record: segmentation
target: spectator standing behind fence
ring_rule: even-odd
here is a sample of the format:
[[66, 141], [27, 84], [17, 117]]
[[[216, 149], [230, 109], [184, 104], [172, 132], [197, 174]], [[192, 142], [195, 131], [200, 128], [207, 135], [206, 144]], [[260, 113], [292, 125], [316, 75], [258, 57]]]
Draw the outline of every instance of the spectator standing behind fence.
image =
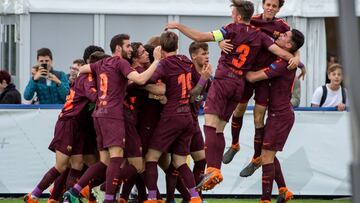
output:
[[311, 105], [313, 107], [337, 107], [338, 111], [344, 111], [346, 107], [348, 94], [347, 90], [341, 86], [343, 80], [342, 65], [336, 63], [331, 65], [328, 68], [328, 77], [330, 81], [330, 82], [323, 86], [318, 87], [315, 91], [312, 98]]
[[61, 104], [65, 103], [65, 99], [67, 94], [69, 90], [69, 82], [64, 72], [60, 71], [56, 71], [53, 69], [52, 62], [53, 58], [50, 49], [46, 48], [42, 48], [37, 51], [37, 62], [40, 66], [28, 83], [24, 92], [24, 98], [27, 100], [31, 100], [36, 92], [40, 104]]
[[77, 77], [77, 76], [79, 72], [79, 68], [84, 65], [85, 65], [85, 61], [82, 59], [77, 59], [75, 60], [74, 60], [72, 65], [70, 66], [69, 73], [66, 75], [69, 81], [70, 86], [71, 85]]
[[21, 104], [21, 95], [12, 82], [11, 84], [11, 77], [7, 71], [3, 70], [1, 71], [0, 72], [0, 104]]

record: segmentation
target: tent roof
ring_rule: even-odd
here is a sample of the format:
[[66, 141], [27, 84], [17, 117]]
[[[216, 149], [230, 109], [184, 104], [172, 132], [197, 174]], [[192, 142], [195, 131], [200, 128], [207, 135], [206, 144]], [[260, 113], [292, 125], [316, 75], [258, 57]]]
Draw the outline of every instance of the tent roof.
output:
[[[132, 14], [137, 15], [141, 14], [146, 15], [189, 15], [212, 16], [229, 16], [230, 13], [229, 0], [135, 0], [137, 1], [131, 0], [0, 0], [0, 13], [12, 13], [17, 14], [33, 12], [40, 13], [80, 13], [113, 14]], [[337, 6], [337, 0], [286, 0], [285, 3], [278, 16], [320, 17], [330, 17], [338, 15]], [[258, 12], [261, 12], [261, 8], [262, 0], [251, 0], [256, 6]], [[357, 12], [360, 16], [360, 0], [357, 0]]]

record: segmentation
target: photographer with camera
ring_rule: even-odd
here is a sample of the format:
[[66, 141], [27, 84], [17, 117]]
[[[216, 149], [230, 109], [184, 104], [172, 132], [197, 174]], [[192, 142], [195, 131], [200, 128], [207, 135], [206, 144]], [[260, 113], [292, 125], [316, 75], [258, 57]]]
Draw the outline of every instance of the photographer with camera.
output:
[[34, 74], [27, 85], [23, 95], [26, 100], [31, 100], [36, 92], [40, 104], [61, 104], [65, 103], [66, 96], [69, 90], [69, 82], [64, 72], [58, 71], [53, 70], [52, 63], [52, 54], [49, 48], [42, 48], [37, 51], [37, 62], [39, 66], [37, 70], [33, 70]]

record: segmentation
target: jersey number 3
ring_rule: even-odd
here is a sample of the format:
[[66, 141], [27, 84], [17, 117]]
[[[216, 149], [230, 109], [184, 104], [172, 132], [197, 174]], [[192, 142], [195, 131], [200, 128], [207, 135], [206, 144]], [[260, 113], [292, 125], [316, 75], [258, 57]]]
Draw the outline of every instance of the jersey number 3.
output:
[[241, 45], [237, 47], [236, 52], [237, 54], [238, 52], [239, 56], [238, 58], [233, 58], [232, 63], [235, 67], [239, 69], [240, 68], [243, 66], [246, 61], [247, 57], [248, 56], [250, 51], [250, 47], [249, 46], [245, 44], [241, 44]]

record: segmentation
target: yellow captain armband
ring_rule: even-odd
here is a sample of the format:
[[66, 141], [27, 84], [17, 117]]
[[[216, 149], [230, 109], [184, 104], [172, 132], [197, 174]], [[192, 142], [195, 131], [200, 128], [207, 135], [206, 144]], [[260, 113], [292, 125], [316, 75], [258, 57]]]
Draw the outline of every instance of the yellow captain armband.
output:
[[214, 39], [216, 42], [220, 42], [220, 41], [224, 40], [224, 38], [222, 32], [220, 30], [216, 30], [212, 32]]

